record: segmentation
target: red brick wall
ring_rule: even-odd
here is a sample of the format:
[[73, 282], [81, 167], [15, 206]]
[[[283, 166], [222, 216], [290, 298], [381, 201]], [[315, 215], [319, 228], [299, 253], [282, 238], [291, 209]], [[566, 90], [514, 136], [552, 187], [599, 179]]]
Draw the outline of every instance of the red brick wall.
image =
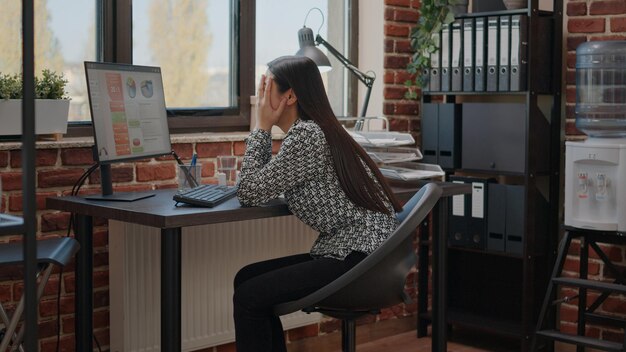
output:
[[[91, 148], [69, 148], [65, 149], [39, 149], [36, 156], [37, 174], [37, 220], [38, 238], [66, 236], [69, 214], [46, 209], [45, 197], [68, 195], [74, 183], [93, 163]], [[171, 188], [176, 187], [176, 164], [170, 156], [113, 166], [112, 175], [115, 191], [127, 191]], [[96, 338], [104, 349], [109, 345], [109, 307], [108, 234], [106, 223], [103, 219], [95, 219], [94, 238], [94, 326]], [[3, 188], [0, 204], [2, 210], [20, 216], [22, 209], [21, 158], [21, 150], [10, 151], [0, 151], [0, 172]], [[234, 142], [173, 144], [174, 148], [182, 159], [190, 160], [194, 149], [203, 165], [202, 176], [204, 183], [217, 182], [214, 176], [217, 155], [233, 155], [242, 156], [245, 150], [244, 142]], [[40, 346], [42, 352], [56, 351], [57, 291], [59, 287], [59, 275], [55, 273], [50, 279], [39, 307], [40, 318], [39, 323]], [[61, 351], [74, 351], [74, 265], [72, 262], [64, 271], [61, 286]], [[23, 291], [23, 273], [19, 267], [3, 268], [0, 272], [0, 300], [5, 308], [12, 312]], [[80, 191], [82, 193], [99, 193], [99, 171], [95, 171]], [[10, 237], [0, 237], [0, 241], [20, 240], [19, 235]], [[275, 141], [274, 152], [278, 149], [280, 143]]]
[[418, 101], [403, 99], [407, 89], [404, 85], [404, 81], [415, 78], [407, 73], [406, 69], [413, 52], [410, 45], [409, 34], [417, 22], [420, 0], [385, 0], [384, 23], [384, 51], [384, 89], [383, 114], [389, 118], [391, 130], [400, 131], [409, 131], [417, 136], [419, 132], [419, 105]]
[[[565, 131], [567, 140], [583, 137], [582, 133], [575, 128], [575, 65], [576, 59], [575, 50], [579, 44], [587, 41], [608, 40], [626, 40], [626, 0], [565, 0], [565, 20], [566, 58], [566, 124]], [[561, 316], [561, 329], [570, 333], [576, 333], [577, 309], [578, 300], [574, 300], [569, 303], [562, 305], [560, 312]], [[595, 279], [613, 281], [613, 277], [599, 258], [591, 248], [590, 252], [589, 277]], [[621, 296], [611, 295], [597, 311], [622, 315], [626, 315], [626, 300]], [[596, 326], [587, 328], [587, 335], [623, 343], [623, 330], [601, 328]], [[564, 270], [566, 275], [577, 276], [579, 264], [579, 243], [574, 243], [565, 264]], [[620, 246], [600, 246], [610, 258], [620, 267], [626, 267], [624, 247]], [[571, 289], [563, 289], [560, 295], [571, 297], [576, 296], [576, 291]], [[589, 293], [587, 302], [588, 306], [599, 295], [595, 293]]]

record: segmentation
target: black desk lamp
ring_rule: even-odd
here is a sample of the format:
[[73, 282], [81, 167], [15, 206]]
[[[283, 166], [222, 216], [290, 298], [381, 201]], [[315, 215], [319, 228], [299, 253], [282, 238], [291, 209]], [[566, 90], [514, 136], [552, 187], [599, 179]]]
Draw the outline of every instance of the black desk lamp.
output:
[[[344, 56], [318, 34], [314, 38], [312, 29], [306, 27], [306, 17], [305, 24], [298, 32], [298, 36], [300, 48], [295, 56], [305, 56], [311, 58], [317, 65], [321, 72], [325, 72], [331, 69], [331, 65], [327, 56], [315, 46], [321, 44], [335, 57], [339, 60], [344, 67], [345, 67], [361, 81], [367, 88], [360, 117], [365, 117], [375, 77], [371, 71], [367, 73], [362, 72], [356, 67]], [[307, 17], [312, 10], [317, 9], [322, 15], [324, 19], [322, 11], [318, 8], [313, 8], [307, 13]]]

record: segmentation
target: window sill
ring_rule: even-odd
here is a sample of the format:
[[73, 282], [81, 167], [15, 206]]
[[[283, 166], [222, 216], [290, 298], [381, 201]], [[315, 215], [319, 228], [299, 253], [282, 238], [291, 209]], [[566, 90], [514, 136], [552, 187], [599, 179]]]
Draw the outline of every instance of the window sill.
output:
[[[204, 133], [175, 134], [171, 135], [171, 144], [198, 143], [238, 142], [244, 140], [249, 134], [248, 132], [208, 132]], [[36, 141], [36, 149], [62, 149], [92, 147], [94, 143], [93, 137], [65, 137], [58, 141]], [[21, 141], [10, 141], [8, 142], [0, 142], [0, 151], [5, 150], [17, 150], [21, 149]], [[275, 133], [271, 135], [273, 140], [282, 140], [286, 136], [282, 133]]]

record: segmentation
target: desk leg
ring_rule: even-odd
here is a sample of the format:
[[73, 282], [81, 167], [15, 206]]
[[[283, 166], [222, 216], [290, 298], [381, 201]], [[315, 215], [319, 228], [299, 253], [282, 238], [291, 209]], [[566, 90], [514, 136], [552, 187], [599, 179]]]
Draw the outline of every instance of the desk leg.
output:
[[420, 234], [418, 237], [418, 261], [417, 265], [418, 275], [418, 281], [417, 285], [418, 289], [417, 296], [417, 303], [418, 307], [417, 312], [417, 337], [419, 338], [427, 336], [427, 331], [430, 320], [425, 317], [428, 310], [428, 296], [429, 250], [429, 246], [428, 242], [429, 238], [429, 229], [430, 227], [432, 214], [427, 217], [427, 220], [420, 225]]
[[80, 249], [76, 255], [76, 259], [75, 282], [76, 286], [75, 297], [75, 333], [76, 351], [91, 351], [93, 348], [93, 247], [93, 220], [91, 216], [80, 215], [76, 215], [75, 234], [75, 238], [80, 245]]
[[446, 320], [447, 312], [447, 296], [446, 292], [447, 274], [447, 270], [446, 266], [447, 260], [447, 228], [448, 200], [444, 198], [438, 202], [433, 212], [436, 217], [433, 222], [433, 258], [432, 262], [433, 292], [432, 314], [433, 318], [432, 333], [432, 351], [443, 352], [447, 351], [447, 324]]
[[161, 229], [161, 351], [167, 352], [176, 351], [181, 351], [182, 346], [181, 333], [181, 228]]

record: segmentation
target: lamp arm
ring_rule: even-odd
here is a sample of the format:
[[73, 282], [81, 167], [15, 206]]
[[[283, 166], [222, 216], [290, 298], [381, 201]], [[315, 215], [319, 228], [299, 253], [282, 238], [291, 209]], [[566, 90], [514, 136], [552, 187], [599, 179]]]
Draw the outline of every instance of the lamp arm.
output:
[[344, 56], [329, 43], [326, 41], [318, 34], [315, 40], [316, 44], [322, 45], [335, 57], [341, 62], [344, 67], [345, 67], [352, 73], [364, 84], [369, 88], [372, 88], [375, 78], [375, 77], [367, 74], [361, 71], [357, 68]]

